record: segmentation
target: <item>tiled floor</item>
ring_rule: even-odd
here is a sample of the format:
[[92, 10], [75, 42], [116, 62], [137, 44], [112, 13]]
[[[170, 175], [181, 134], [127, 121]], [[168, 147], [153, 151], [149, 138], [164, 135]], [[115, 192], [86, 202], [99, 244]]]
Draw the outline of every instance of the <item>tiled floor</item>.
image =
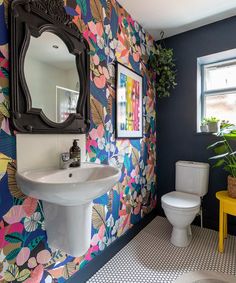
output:
[[222, 255], [217, 251], [218, 241], [218, 233], [208, 229], [192, 226], [193, 238], [189, 247], [185, 248], [177, 248], [170, 243], [171, 230], [171, 226], [165, 218], [157, 217], [147, 226], [130, 242], [121, 250], [88, 281], [90, 283], [146, 283], [171, 283], [179, 276], [189, 271], [204, 270], [209, 270], [221, 272], [236, 276], [236, 237], [232, 236], [228, 236], [225, 245], [225, 251]]

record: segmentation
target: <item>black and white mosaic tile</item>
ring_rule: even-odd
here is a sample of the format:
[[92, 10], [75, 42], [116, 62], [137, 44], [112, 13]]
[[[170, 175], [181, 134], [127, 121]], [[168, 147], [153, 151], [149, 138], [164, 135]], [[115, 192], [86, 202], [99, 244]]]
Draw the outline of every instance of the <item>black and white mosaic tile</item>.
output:
[[92, 277], [86, 282], [91, 283], [171, 283], [184, 273], [192, 271], [205, 270], [216, 271], [236, 276], [236, 237], [229, 235], [225, 243], [225, 250], [223, 254], [218, 252], [218, 232], [196, 226], [192, 226], [193, 240], [187, 248], [177, 248], [170, 243], [170, 240], [172, 228], [166, 218], [157, 217], [149, 224]]

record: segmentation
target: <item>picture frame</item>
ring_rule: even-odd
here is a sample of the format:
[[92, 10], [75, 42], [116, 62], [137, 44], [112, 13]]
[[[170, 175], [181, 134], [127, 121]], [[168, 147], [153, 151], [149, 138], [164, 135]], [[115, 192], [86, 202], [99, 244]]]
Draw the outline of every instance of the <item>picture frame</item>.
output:
[[143, 77], [139, 74], [122, 64], [118, 62], [117, 63], [116, 88], [116, 138], [143, 138], [143, 123], [142, 119], [143, 115], [142, 111]]

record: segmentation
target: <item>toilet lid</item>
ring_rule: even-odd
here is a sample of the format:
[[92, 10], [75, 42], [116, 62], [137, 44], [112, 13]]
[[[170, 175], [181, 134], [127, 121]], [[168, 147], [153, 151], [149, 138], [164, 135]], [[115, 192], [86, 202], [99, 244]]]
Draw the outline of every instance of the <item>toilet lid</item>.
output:
[[163, 195], [161, 199], [163, 203], [173, 207], [185, 209], [183, 208], [193, 208], [199, 206], [200, 206], [200, 198], [199, 196], [181, 192], [174, 191]]

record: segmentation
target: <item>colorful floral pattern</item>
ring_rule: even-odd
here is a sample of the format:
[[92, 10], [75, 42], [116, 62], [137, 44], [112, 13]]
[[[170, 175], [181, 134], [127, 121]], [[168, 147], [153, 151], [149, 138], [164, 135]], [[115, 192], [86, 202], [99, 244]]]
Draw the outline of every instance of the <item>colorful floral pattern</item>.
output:
[[[16, 167], [15, 163], [16, 155], [15, 138], [14, 133], [9, 126], [9, 96], [8, 79], [9, 75], [7, 13], [8, 1], [0, 1], [0, 126], [0, 281], [35, 283], [65, 282], [72, 274], [81, 268], [154, 208], [156, 204], [155, 178], [156, 150], [155, 99], [153, 82], [153, 73], [148, 68], [147, 61], [153, 49], [153, 40], [129, 14], [113, 0], [64, 0], [67, 13], [74, 16], [74, 21], [89, 43], [91, 58], [91, 128], [87, 138], [87, 154], [90, 161], [100, 163], [108, 163], [121, 167], [122, 175], [119, 181], [109, 193], [95, 200], [93, 208], [91, 244], [89, 251], [83, 256], [79, 258], [74, 258], [59, 250], [52, 250], [48, 247], [46, 233], [44, 227], [44, 219], [41, 202], [26, 196], [18, 189], [15, 180]], [[116, 60], [128, 66], [143, 76], [143, 96], [144, 135], [143, 139], [117, 140], [114, 135], [115, 115], [115, 64]]]

